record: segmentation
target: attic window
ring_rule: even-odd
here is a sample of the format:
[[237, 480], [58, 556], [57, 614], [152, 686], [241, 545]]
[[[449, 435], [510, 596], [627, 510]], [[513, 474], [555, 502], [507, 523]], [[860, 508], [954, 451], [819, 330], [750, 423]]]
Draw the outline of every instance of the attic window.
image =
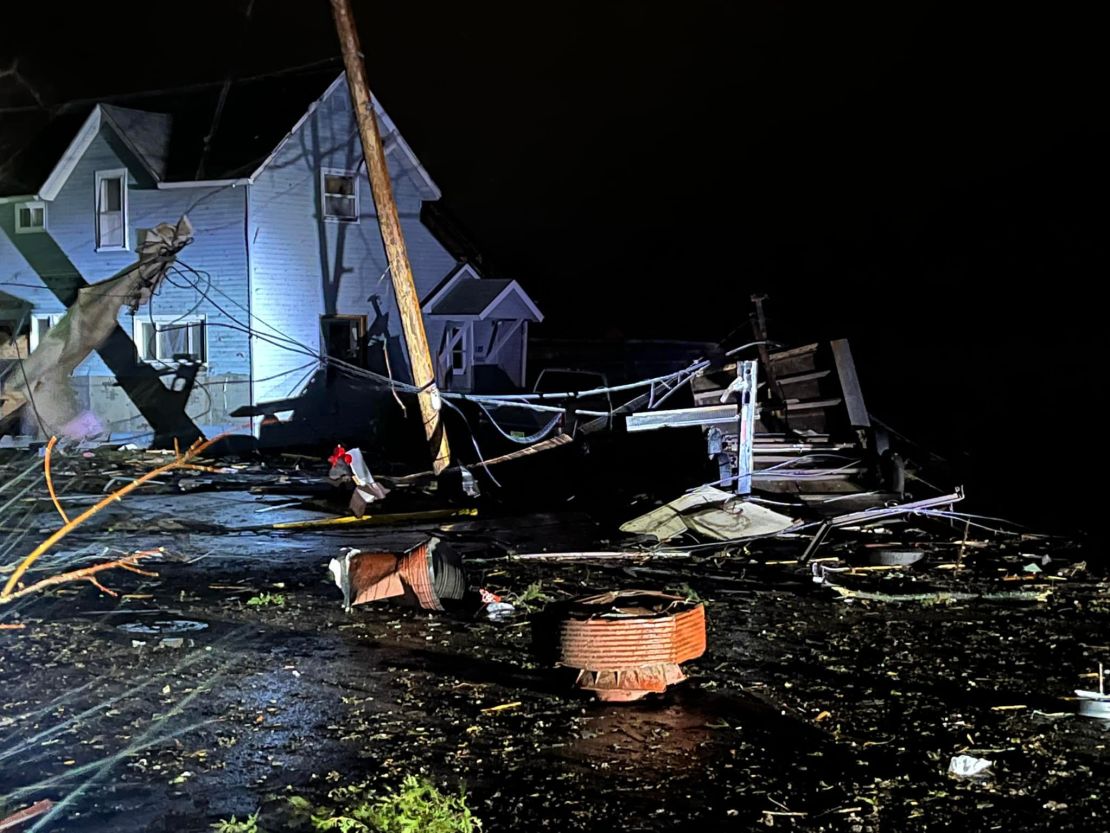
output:
[[44, 232], [46, 228], [46, 204], [42, 202], [26, 202], [15, 205], [16, 218], [16, 233], [22, 233]]
[[127, 171], [122, 170], [96, 171], [96, 247], [98, 251], [111, 250], [124, 250], [128, 248], [127, 229]]
[[330, 169], [323, 169], [321, 174], [322, 180], [323, 217], [327, 220], [343, 222], [357, 222], [359, 215], [359, 198], [357, 177], [353, 172]]

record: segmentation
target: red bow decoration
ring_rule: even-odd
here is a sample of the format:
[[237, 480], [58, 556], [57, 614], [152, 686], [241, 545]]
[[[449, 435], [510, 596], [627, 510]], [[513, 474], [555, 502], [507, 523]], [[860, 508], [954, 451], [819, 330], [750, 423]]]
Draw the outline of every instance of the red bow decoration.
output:
[[342, 445], [338, 445], [329, 459], [330, 465], [335, 466], [341, 461], [351, 465], [352, 462], [352, 455], [346, 451]]

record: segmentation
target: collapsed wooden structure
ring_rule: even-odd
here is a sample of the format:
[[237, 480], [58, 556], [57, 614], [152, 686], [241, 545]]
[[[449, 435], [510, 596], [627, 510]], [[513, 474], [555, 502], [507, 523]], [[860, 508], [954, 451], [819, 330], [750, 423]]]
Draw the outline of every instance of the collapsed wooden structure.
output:
[[707, 454], [718, 463], [719, 485], [745, 495], [755, 490], [792, 506], [816, 509], [833, 502], [837, 511], [878, 505], [902, 499], [905, 492], [904, 466], [899, 455], [891, 449], [884, 432], [873, 425], [865, 403], [848, 340], [842, 339], [765, 352], [765, 361], [741, 360], [703, 371], [692, 382], [694, 407], [638, 412], [625, 417], [626, 429], [633, 432], [699, 425], [705, 431]]

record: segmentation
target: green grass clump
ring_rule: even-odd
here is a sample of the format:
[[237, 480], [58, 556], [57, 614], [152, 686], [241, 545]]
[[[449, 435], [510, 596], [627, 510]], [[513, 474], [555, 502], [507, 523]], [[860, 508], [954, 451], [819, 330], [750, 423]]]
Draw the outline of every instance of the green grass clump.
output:
[[260, 833], [258, 825], [259, 812], [256, 812], [246, 817], [243, 821], [238, 821], [234, 815], [229, 819], [222, 819], [210, 826], [218, 833]]
[[462, 790], [456, 795], [444, 795], [427, 779], [409, 775], [404, 780], [399, 791], [383, 796], [377, 796], [369, 791], [366, 785], [339, 788], [328, 795], [340, 805], [334, 812], [324, 815], [314, 815], [312, 820], [315, 831], [346, 833], [478, 833], [481, 829], [481, 823], [467, 806], [465, 794]]
[[247, 605], [264, 607], [267, 606], [284, 606], [286, 598], [284, 594], [275, 594], [267, 592], [253, 596], [246, 601]]

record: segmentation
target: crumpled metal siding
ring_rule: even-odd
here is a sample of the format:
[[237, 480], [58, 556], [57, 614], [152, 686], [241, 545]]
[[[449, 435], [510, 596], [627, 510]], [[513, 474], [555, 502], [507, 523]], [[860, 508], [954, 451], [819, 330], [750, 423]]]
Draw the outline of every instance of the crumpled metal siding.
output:
[[685, 611], [648, 617], [568, 619], [560, 625], [560, 663], [571, 667], [595, 671], [632, 669], [661, 664], [679, 664], [702, 655], [706, 649], [705, 608], [699, 604]]
[[655, 591], [627, 590], [610, 592], [575, 600], [559, 625], [558, 664], [579, 669], [577, 687], [595, 692], [599, 699], [612, 702], [633, 702], [650, 692], [661, 693], [670, 685], [687, 679], [679, 665], [703, 654], [706, 648], [706, 624], [704, 606], [680, 597]]

